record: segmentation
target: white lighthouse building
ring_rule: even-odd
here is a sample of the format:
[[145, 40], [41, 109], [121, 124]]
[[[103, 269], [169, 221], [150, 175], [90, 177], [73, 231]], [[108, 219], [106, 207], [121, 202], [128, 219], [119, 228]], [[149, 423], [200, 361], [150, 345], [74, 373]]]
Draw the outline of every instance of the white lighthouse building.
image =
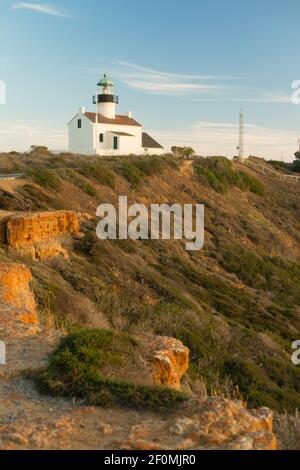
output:
[[143, 131], [143, 126], [132, 117], [131, 113], [124, 115], [120, 115], [116, 114], [116, 107], [119, 101], [118, 97], [114, 94], [114, 84], [105, 73], [103, 79], [97, 84], [97, 93], [93, 98], [93, 102], [96, 108], [94, 112], [86, 112], [85, 108], [80, 108], [78, 114], [68, 123], [69, 135], [69, 152], [87, 155], [129, 155], [133, 154], [138, 155], [159, 155], [164, 153], [163, 147], [153, 139], [150, 135]]

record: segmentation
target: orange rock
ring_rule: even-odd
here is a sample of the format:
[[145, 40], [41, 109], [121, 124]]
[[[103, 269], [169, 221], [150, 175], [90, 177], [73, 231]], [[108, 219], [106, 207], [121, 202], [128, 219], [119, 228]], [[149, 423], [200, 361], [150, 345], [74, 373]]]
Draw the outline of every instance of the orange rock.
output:
[[165, 386], [173, 388], [177, 390], [181, 389], [181, 379], [188, 369], [189, 365], [189, 349], [184, 346], [181, 341], [173, 338], [165, 337], [153, 337], [150, 339], [146, 340], [149, 351], [150, 360], [152, 365], [152, 374], [153, 384]]
[[67, 251], [62, 246], [59, 240], [55, 239], [50, 240], [45, 242], [32, 244], [17, 249], [18, 254], [22, 256], [28, 256], [37, 261], [41, 261], [45, 259], [61, 256], [66, 259], [68, 259], [69, 255]]
[[28, 245], [45, 241], [57, 236], [67, 233], [73, 234], [78, 233], [80, 228], [78, 218], [76, 213], [72, 211], [54, 211], [52, 212], [44, 212], [13, 216], [7, 223], [7, 244], [14, 248], [21, 248]]
[[[5, 263], [1, 262], [0, 265], [0, 333], [9, 332], [14, 332], [14, 326], [18, 327], [22, 324], [36, 326], [38, 322], [35, 300], [30, 288], [29, 284], [32, 279], [31, 271], [23, 265]], [[32, 331], [36, 332], [37, 328], [32, 329]]]
[[171, 416], [165, 421], [155, 421], [133, 427], [129, 435], [129, 439], [120, 444], [122, 449], [131, 450], [166, 450], [170, 449], [177, 450], [277, 450], [277, 442], [272, 427], [273, 416], [271, 410], [264, 408], [257, 410], [248, 410], [243, 402], [214, 397], [204, 402], [194, 401], [193, 405], [187, 410], [182, 410], [183, 415], [178, 418], [179, 410], [176, 411], [175, 419]]

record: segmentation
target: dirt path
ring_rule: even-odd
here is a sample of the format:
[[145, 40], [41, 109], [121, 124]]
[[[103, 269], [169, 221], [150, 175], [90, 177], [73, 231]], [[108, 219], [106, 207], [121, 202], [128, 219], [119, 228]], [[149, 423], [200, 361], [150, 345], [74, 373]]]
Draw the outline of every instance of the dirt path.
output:
[[16, 179], [14, 180], [0, 180], [0, 189], [2, 189], [9, 192], [13, 192], [20, 187], [23, 186], [29, 182], [28, 180], [24, 179]]

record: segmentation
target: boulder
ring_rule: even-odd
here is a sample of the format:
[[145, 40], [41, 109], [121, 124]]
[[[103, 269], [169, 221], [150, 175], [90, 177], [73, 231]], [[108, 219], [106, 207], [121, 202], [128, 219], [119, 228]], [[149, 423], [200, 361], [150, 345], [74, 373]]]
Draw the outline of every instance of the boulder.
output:
[[152, 381], [153, 385], [160, 385], [180, 390], [181, 386], [181, 380], [183, 376], [187, 371], [189, 366], [189, 349], [182, 344], [182, 342], [174, 338], [154, 336], [153, 337], [143, 338], [143, 342], [146, 347], [147, 354], [147, 358], [150, 364], [151, 369]]

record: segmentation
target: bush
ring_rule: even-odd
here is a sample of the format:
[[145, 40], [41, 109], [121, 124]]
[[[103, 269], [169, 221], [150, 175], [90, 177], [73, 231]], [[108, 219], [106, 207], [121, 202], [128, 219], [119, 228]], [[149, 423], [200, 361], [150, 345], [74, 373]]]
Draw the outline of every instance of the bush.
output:
[[264, 186], [255, 178], [241, 171], [237, 171], [233, 169], [232, 164], [229, 160], [223, 157], [214, 157], [212, 158], [203, 158], [199, 160], [194, 164], [194, 168], [197, 175], [203, 179], [217, 192], [224, 193], [232, 187], [237, 187], [243, 191], [247, 191], [248, 190], [259, 195], [263, 195], [264, 191]]
[[248, 174], [243, 172], [238, 172], [241, 177], [242, 183], [240, 184], [240, 188], [242, 189], [244, 184], [244, 188], [255, 194], [262, 196], [264, 195], [265, 188], [264, 187], [262, 183], [254, 177]]
[[108, 186], [114, 189], [115, 177], [111, 170], [104, 165], [100, 163], [94, 163], [92, 164], [87, 164], [83, 166], [80, 170], [80, 173], [87, 178], [93, 180], [97, 183], [101, 185]]
[[241, 359], [233, 358], [224, 361], [222, 373], [224, 378], [229, 376], [238, 387], [240, 391], [248, 402], [250, 406], [254, 407], [267, 406], [278, 411], [293, 410], [300, 406], [300, 397], [295, 391], [288, 388], [284, 389], [279, 387], [275, 382], [271, 380], [261, 368], [249, 361], [247, 362]]
[[66, 168], [68, 169], [61, 170], [60, 174], [66, 179], [70, 182], [76, 186], [88, 195], [92, 197], [93, 197], [97, 196], [97, 192], [93, 186], [92, 186], [80, 176], [77, 174], [75, 170], [70, 169]]
[[93, 405], [100, 406], [106, 406], [115, 404], [120, 405], [158, 409], [166, 409], [185, 400], [185, 395], [176, 391], [162, 387], [151, 387], [134, 384], [126, 381], [106, 377], [107, 371], [113, 367], [114, 373], [132, 361], [134, 355], [138, 353], [139, 345], [131, 336], [106, 330], [95, 329], [93, 330], [82, 330], [72, 334], [63, 339], [57, 350], [50, 356], [48, 369], [39, 373], [36, 377], [37, 384], [41, 392], [62, 396], [83, 398]]
[[57, 192], [61, 190], [61, 181], [59, 177], [55, 171], [54, 170], [44, 169], [35, 169], [37, 170], [32, 170], [27, 173], [32, 179], [34, 182], [40, 186]]
[[225, 269], [236, 274], [239, 278], [249, 286], [259, 289], [263, 289], [272, 292], [278, 303], [287, 307], [300, 304], [300, 266], [298, 263], [283, 259], [284, 258], [262, 256], [247, 250], [238, 245], [230, 246], [229, 244], [222, 252], [222, 259], [221, 263]]
[[163, 165], [163, 161], [162, 158], [153, 156], [155, 157], [140, 158], [135, 161], [135, 164], [139, 170], [143, 173], [148, 176], [152, 176], [159, 173], [161, 170]]
[[125, 178], [128, 183], [135, 189], [139, 187], [142, 182], [144, 178], [144, 173], [133, 163], [135, 162], [128, 161], [124, 161], [117, 169], [118, 173]]
[[120, 164], [116, 165], [116, 170], [121, 176], [125, 178], [130, 185], [135, 189], [139, 187], [146, 178], [152, 176], [161, 172], [163, 167], [164, 161], [161, 157], [151, 156], [153, 157], [140, 157], [123, 160]]
[[39, 146], [33, 145], [30, 148], [30, 156], [37, 157], [46, 157], [50, 155], [50, 153], [47, 147], [43, 146]]

